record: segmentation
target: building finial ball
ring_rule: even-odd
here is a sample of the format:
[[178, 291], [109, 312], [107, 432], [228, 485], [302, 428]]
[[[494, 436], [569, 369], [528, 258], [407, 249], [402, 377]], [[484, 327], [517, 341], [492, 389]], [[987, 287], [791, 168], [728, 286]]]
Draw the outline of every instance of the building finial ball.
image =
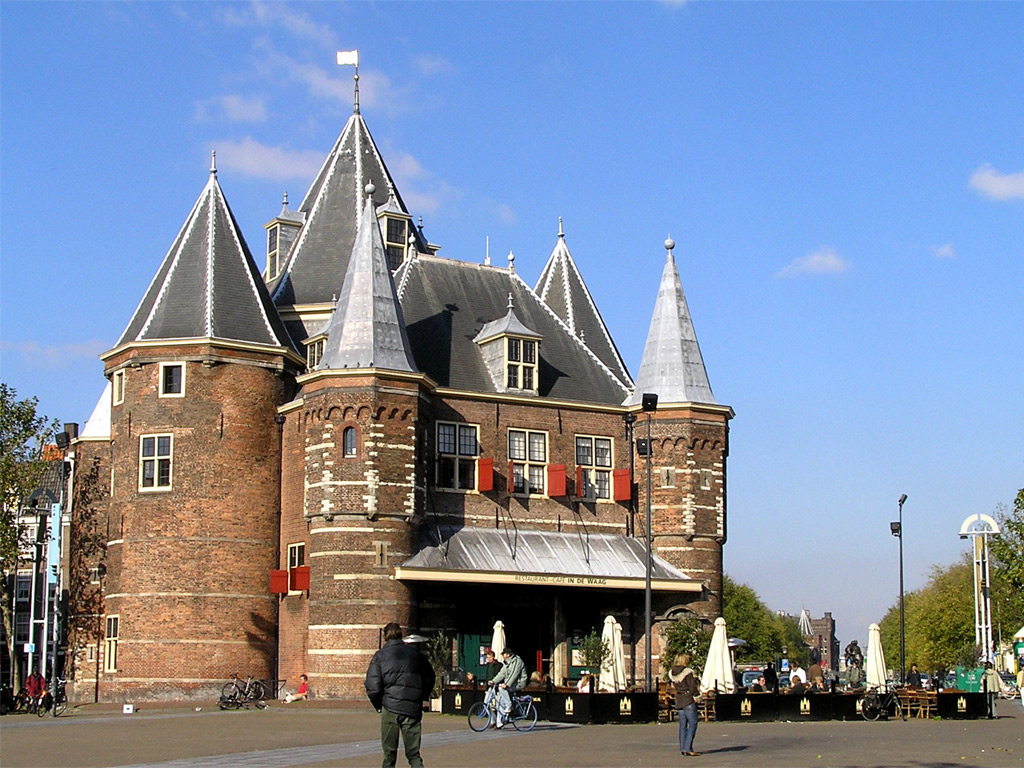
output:
[[671, 251], [675, 248], [675, 241], [669, 236], [664, 242], [664, 246], [666, 250]]
[[364, 190], [367, 195], [372, 195], [376, 190], [375, 186], [372, 182], [368, 182], [365, 187]]

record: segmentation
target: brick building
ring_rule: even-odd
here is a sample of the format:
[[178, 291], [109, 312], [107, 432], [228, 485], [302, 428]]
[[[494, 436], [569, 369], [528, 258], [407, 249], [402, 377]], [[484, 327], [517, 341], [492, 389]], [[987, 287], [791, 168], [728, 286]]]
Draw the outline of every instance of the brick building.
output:
[[[108, 383], [95, 412], [74, 443], [70, 654], [75, 698], [93, 700], [195, 698], [213, 695], [231, 672], [291, 680], [306, 672], [317, 695], [363, 699], [362, 677], [388, 620], [427, 635], [443, 632], [452, 640], [453, 664], [474, 671], [496, 620], [505, 624], [509, 646], [557, 681], [579, 675], [572, 647], [611, 614], [622, 624], [629, 676], [642, 679], [644, 640], [646, 458], [636, 454], [634, 438], [651, 436], [654, 655], [661, 624], [689, 611], [709, 621], [719, 614], [726, 521], [726, 462], [731, 409], [714, 401], [688, 311], [670, 242], [643, 360], [635, 382], [628, 372], [559, 229], [552, 255], [534, 287], [517, 274], [512, 253], [502, 267], [439, 257], [413, 220], [358, 110], [354, 111], [297, 210], [287, 204], [268, 222], [266, 267], [257, 267], [220, 188], [215, 168], [117, 345], [102, 356]], [[642, 394], [658, 394], [656, 409], [643, 410]]]

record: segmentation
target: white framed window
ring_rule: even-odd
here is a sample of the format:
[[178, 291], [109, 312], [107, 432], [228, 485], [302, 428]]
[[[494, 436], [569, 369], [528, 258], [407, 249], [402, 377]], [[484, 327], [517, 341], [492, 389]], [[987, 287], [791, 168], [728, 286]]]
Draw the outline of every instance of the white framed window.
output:
[[546, 494], [547, 432], [510, 429], [508, 433], [508, 451], [509, 459], [512, 464], [512, 494], [541, 495]]
[[700, 469], [700, 485], [701, 489], [707, 490], [711, 489], [713, 474], [711, 469]]
[[119, 615], [111, 615], [106, 617], [106, 630], [104, 644], [104, 671], [110, 673], [117, 671], [117, 648], [119, 636]]
[[357, 456], [357, 431], [355, 427], [350, 426], [343, 429], [343, 456], [349, 458]]
[[575, 441], [576, 463], [580, 470], [580, 487], [578, 494], [580, 498], [593, 499], [611, 499], [612, 459], [612, 438], [583, 435], [577, 435]]
[[185, 385], [185, 367], [183, 363], [161, 363], [159, 370], [160, 381], [159, 386], [159, 397], [184, 397]]
[[124, 403], [125, 379], [125, 370], [123, 369], [114, 372], [112, 376], [112, 405], [118, 405]]
[[140, 437], [140, 470], [139, 487], [141, 491], [156, 491], [169, 490], [172, 484], [173, 438], [172, 434], [160, 434], [158, 435], [144, 435]]
[[305, 543], [294, 543], [288, 545], [288, 569], [290, 570], [305, 565]]
[[326, 337], [322, 336], [307, 343], [307, 370], [312, 371], [318, 366], [324, 353], [325, 347]]
[[478, 426], [460, 423], [437, 422], [436, 429], [437, 463], [436, 485], [440, 488], [468, 491], [477, 489], [477, 459], [480, 453]]
[[31, 587], [31, 573], [18, 573], [16, 577], [15, 599], [19, 601], [26, 601], [29, 599]]
[[536, 340], [518, 338], [509, 336], [506, 341], [507, 379], [507, 388], [536, 391], [538, 379], [537, 374], [537, 352], [538, 344]]
[[408, 223], [405, 219], [387, 215], [385, 231], [385, 246], [389, 268], [393, 271], [397, 269], [404, 260], [408, 241]]
[[90, 584], [95, 585], [99, 585], [101, 582], [101, 568], [97, 565], [89, 568], [89, 580]]
[[277, 277], [279, 270], [279, 225], [274, 224], [267, 229], [267, 281], [272, 280]]

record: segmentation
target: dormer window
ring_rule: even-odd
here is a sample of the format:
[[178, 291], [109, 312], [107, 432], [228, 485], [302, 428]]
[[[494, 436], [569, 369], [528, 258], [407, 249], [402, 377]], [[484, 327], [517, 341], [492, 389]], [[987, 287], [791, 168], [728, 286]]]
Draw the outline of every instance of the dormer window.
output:
[[386, 230], [385, 245], [389, 268], [393, 270], [397, 269], [404, 259], [407, 240], [408, 224], [406, 220], [391, 216], [385, 216]]
[[507, 337], [507, 388], [512, 389], [520, 389], [536, 391], [537, 344], [535, 340]]
[[279, 247], [279, 234], [280, 228], [278, 224], [274, 224], [267, 229], [267, 256], [266, 279], [269, 280], [276, 278], [280, 270]]
[[473, 340], [480, 346], [484, 361], [497, 391], [512, 394], [535, 395], [539, 393], [539, 368], [541, 336], [524, 325], [516, 316], [512, 307], [512, 299], [510, 294], [508, 313], [501, 319], [486, 324]]
[[314, 371], [320, 362], [324, 353], [326, 340], [326, 334], [320, 334], [311, 337], [305, 341], [307, 356], [307, 371]]

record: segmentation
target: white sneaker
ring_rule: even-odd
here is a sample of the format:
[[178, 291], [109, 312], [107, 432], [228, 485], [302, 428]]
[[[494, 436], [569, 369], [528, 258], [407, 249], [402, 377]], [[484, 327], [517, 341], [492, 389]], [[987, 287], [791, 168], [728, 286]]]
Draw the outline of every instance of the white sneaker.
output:
[[503, 722], [498, 722], [495, 727], [498, 729], [502, 729], [505, 725], [507, 723]]

